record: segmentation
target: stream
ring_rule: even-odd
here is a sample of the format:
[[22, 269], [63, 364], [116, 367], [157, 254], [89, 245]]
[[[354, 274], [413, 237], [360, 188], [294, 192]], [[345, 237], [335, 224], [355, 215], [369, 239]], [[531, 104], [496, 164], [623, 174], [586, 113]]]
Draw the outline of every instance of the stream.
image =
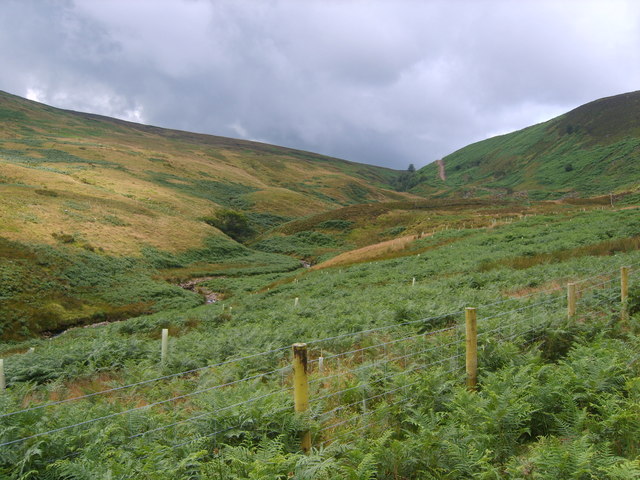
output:
[[217, 277], [203, 277], [191, 279], [185, 282], [177, 284], [182, 288], [191, 291], [200, 295], [204, 297], [206, 304], [214, 303], [218, 301], [222, 298], [222, 294], [218, 292], [214, 292], [206, 288], [199, 285], [199, 284]]

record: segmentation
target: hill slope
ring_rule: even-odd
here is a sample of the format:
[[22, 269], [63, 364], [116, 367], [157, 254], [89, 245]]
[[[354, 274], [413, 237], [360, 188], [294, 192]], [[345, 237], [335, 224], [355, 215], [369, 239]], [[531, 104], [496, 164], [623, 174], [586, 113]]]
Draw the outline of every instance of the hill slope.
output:
[[556, 198], [567, 195], [590, 196], [638, 188], [640, 181], [640, 91], [601, 99], [587, 104], [551, 120], [519, 131], [485, 140], [465, 147], [447, 156], [440, 162], [428, 165], [418, 172], [420, 183], [411, 191], [425, 195], [469, 195], [526, 193], [532, 198]]
[[257, 229], [287, 219], [355, 203], [402, 199], [408, 196], [391, 190], [390, 182], [398, 173], [389, 169], [353, 163], [306, 152], [253, 142], [152, 127], [89, 114], [61, 110], [0, 92], [0, 185], [3, 200], [0, 206], [0, 225], [4, 236], [12, 240], [56, 243], [53, 234], [60, 233], [83, 236], [92, 245], [114, 253], [138, 254], [143, 243], [175, 251], [197, 246], [214, 230], [200, 219], [223, 208], [244, 211]]
[[348, 162], [307, 152], [258, 143], [147, 126], [84, 113], [61, 110], [0, 92], [0, 319], [0, 337], [21, 338], [39, 332], [55, 332], [71, 325], [124, 318], [137, 314], [200, 304], [205, 300], [197, 294], [167, 283], [165, 279], [181, 279], [195, 276], [273, 273], [300, 268], [300, 262], [287, 256], [253, 251], [227, 237], [215, 225], [232, 234], [218, 218], [220, 212], [235, 212], [227, 218], [234, 228], [257, 232], [298, 217], [356, 203], [407, 199], [413, 195], [392, 191], [390, 185], [398, 171]]

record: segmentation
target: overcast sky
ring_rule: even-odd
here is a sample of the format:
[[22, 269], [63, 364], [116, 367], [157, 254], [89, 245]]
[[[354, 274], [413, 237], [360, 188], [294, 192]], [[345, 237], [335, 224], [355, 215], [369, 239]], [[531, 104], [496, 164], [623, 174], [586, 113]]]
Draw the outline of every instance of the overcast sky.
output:
[[405, 169], [410, 163], [420, 167], [472, 142], [541, 122], [597, 98], [640, 89], [640, 1], [536, 0], [423, 0], [352, 1], [335, 0], [0, 0], [0, 89], [62, 108], [93, 112], [154, 125], [261, 141], [303, 149], [356, 161]]

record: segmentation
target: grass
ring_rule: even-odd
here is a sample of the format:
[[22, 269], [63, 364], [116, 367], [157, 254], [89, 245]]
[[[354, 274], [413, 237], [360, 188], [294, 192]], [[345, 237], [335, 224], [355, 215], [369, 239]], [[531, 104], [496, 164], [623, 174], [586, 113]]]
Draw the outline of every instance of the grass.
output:
[[[0, 314], [3, 319], [0, 347], [9, 388], [0, 398], [3, 413], [134, 382], [138, 386], [0, 419], [0, 436], [3, 441], [107, 415], [110, 419], [56, 432], [1, 449], [0, 477], [31, 478], [287, 478], [581, 478], [586, 472], [605, 479], [638, 478], [637, 439], [639, 296], [637, 273], [640, 220], [633, 193], [611, 207], [609, 197], [549, 202], [495, 199], [419, 200], [379, 188], [391, 182], [393, 172], [266, 145], [160, 129], [63, 111], [0, 94], [0, 114], [20, 122], [3, 122], [0, 222]], [[288, 365], [289, 344], [310, 342], [312, 369], [319, 355], [326, 357], [328, 397], [314, 401], [313, 414], [336, 409], [327, 421], [294, 417], [289, 392], [273, 393], [290, 385], [287, 373], [260, 375]], [[452, 361], [423, 373], [422, 366], [456, 353], [454, 330], [426, 337], [415, 335], [461, 324], [466, 306], [479, 306], [481, 389], [471, 395], [452, 372]], [[248, 247], [234, 242], [201, 220], [226, 203], [245, 213], [262, 232]], [[616, 277], [621, 265], [633, 265], [628, 319], [621, 323]], [[576, 321], [567, 321], [563, 301], [564, 283], [585, 278]], [[308, 428], [328, 444], [306, 456], [298, 452], [299, 431]], [[222, 294], [221, 301], [207, 305], [201, 296], [174, 284], [197, 277], [205, 289]], [[531, 142], [549, 141], [542, 126], [507, 145], [512, 154], [526, 152]], [[164, 327], [171, 331], [169, 361], [159, 364], [159, 335]], [[574, 124], [556, 153], [578, 146], [581, 132]], [[601, 133], [622, 155], [630, 154], [624, 135], [612, 139]], [[321, 268], [301, 269], [300, 258], [321, 262], [330, 258]], [[487, 167], [484, 157], [465, 174], [472, 176]], [[102, 321], [93, 328], [72, 328], [59, 336], [40, 335]], [[175, 423], [170, 429], [135, 438], [138, 433]], [[521, 178], [531, 183], [557, 181], [546, 176]], [[491, 180], [511, 189], [508, 174]], [[192, 371], [247, 355], [245, 360]], [[357, 419], [366, 413], [375, 422], [369, 427]], [[155, 383], [139, 382], [187, 371]], [[119, 411], [150, 406], [120, 417]], [[382, 327], [378, 334], [358, 333]]]
[[208, 238], [203, 247], [175, 254], [150, 247], [143, 248], [143, 257], [115, 257], [96, 252], [71, 235], [57, 235], [60, 245], [56, 248], [44, 245], [29, 245], [0, 239], [0, 292], [3, 301], [0, 311], [4, 319], [0, 336], [6, 340], [14, 340], [48, 332], [55, 333], [70, 327], [104, 321], [114, 321], [158, 311], [192, 307], [202, 303], [203, 299], [197, 295], [166, 282], [162, 276], [175, 282], [187, 278], [212, 274], [223, 275], [251, 275], [294, 270], [300, 266], [298, 262], [288, 257], [252, 251], [222, 236]]
[[[174, 252], [197, 248], [212, 231], [200, 218], [224, 208], [245, 211], [255, 230], [264, 231], [290, 218], [361, 201], [393, 200], [410, 197], [390, 190], [396, 171], [352, 163], [305, 152], [258, 143], [156, 128], [103, 117], [56, 109], [0, 92], [0, 107], [4, 121], [0, 127], [0, 192], [3, 200], [0, 210], [0, 224], [8, 240], [55, 245], [50, 235], [61, 232], [85, 238], [89, 244], [115, 255], [138, 255], [144, 244]], [[26, 215], [35, 215], [39, 222], [25, 222]], [[81, 210], [68, 206], [82, 204]]]
[[637, 191], [640, 172], [636, 159], [640, 143], [640, 125], [635, 115], [635, 109], [640, 101], [640, 93], [634, 92], [593, 102], [547, 122], [532, 126], [519, 131], [485, 140], [468, 146], [443, 158], [447, 178], [444, 182], [437, 177], [437, 165], [432, 164], [418, 171], [422, 183], [413, 189], [416, 193], [446, 195], [511, 195], [523, 191], [532, 199], [561, 198], [568, 195], [587, 197], [617, 192]]
[[[510, 341], [495, 334], [481, 337], [481, 390], [473, 396], [465, 391], [461, 380], [436, 367], [424, 375], [411, 360], [375, 367], [383, 355], [398, 356], [451, 341], [447, 336], [389, 345], [389, 351], [376, 347], [341, 359], [340, 364], [326, 360], [327, 373], [346, 373], [328, 382], [327, 391], [354, 388], [314, 406], [322, 411], [354, 403], [336, 412], [328, 438], [335, 442], [311, 453], [311, 458], [323, 464], [333, 476], [314, 470], [312, 478], [341, 478], [348, 466], [360, 466], [367, 455], [378, 478], [423, 478], [427, 471], [435, 478], [455, 478], [475, 472], [500, 472], [501, 478], [532, 478], [531, 471], [571, 478], [576, 467], [570, 459], [587, 454], [589, 467], [603, 478], [616, 478], [610, 468], [635, 468], [634, 423], [623, 419], [635, 412], [637, 367], [630, 363], [637, 348], [637, 311], [633, 309], [628, 326], [616, 323], [617, 298], [594, 279], [580, 301], [580, 319], [568, 324], [562, 302], [515, 313], [511, 310], [536, 303], [536, 298], [510, 298], [585, 277], [615, 271], [622, 265], [640, 262], [638, 249], [605, 248], [605, 243], [624, 245], [638, 227], [637, 210], [575, 209], [559, 214], [540, 213], [493, 226], [442, 231], [412, 241], [411, 248], [423, 253], [317, 271], [222, 275], [206, 280], [206, 287], [225, 293], [224, 303], [165, 311], [91, 329], [77, 329], [52, 339], [2, 345], [10, 390], [2, 402], [7, 412], [18, 408], [22, 401], [40, 402], [191, 369], [260, 351], [385, 325], [397, 326], [370, 338], [364, 335], [337, 338], [313, 348], [313, 359], [394, 339], [392, 330], [406, 336], [461, 322], [463, 307], [505, 302], [479, 309], [480, 332], [490, 332], [508, 322], [530, 322], [543, 330], [543, 342], [526, 333]], [[265, 378], [182, 400], [179, 408], [159, 407], [77, 431], [42, 439], [45, 456], [31, 456], [26, 447], [10, 447], [0, 465], [8, 477], [17, 475], [13, 454], [37, 472], [70, 472], [82, 466], [95, 474], [107, 466], [118, 473], [132, 451], [137, 460], [126, 468], [140, 477], [152, 479], [171, 471], [174, 478], [186, 478], [195, 471], [205, 475], [249, 475], [269, 468], [273, 475], [307, 471], [297, 448], [298, 421], [288, 414], [289, 396], [278, 396], [215, 415], [216, 409], [282, 388], [280, 378]], [[44, 418], [26, 415], [16, 432], [4, 430], [4, 435], [15, 435], [116, 412], [286, 365], [286, 354], [275, 354], [106, 396], [80, 405], [51, 409]], [[174, 255], [170, 260], [190, 268], [187, 262], [236, 256], [237, 262], [256, 254], [245, 247], [213, 241], [186, 256]], [[375, 422], [370, 431], [378, 440], [365, 442], [348, 430], [361, 424], [337, 424], [361, 414], [361, 395], [373, 396], [400, 387], [391, 397], [366, 402]], [[162, 432], [135, 441], [127, 436], [201, 413], [212, 414], [209, 420], [177, 426], [169, 439]], [[158, 365], [158, 339], [161, 328], [171, 328], [170, 362]], [[165, 446], [229, 427], [214, 444], [206, 441], [164, 451]], [[7, 248], [15, 262], [38, 258], [38, 249]], [[531, 258], [559, 252], [572, 252], [524, 266], [511, 262], [515, 257]], [[69, 276], [86, 285], [98, 285], [92, 277], [72, 272]], [[73, 448], [81, 453], [45, 469]], [[93, 455], [107, 444], [112, 445], [109, 458]], [[179, 458], [194, 458], [189, 474]], [[351, 228], [353, 224], [324, 224], [324, 228]], [[423, 318], [446, 314], [444, 318], [429, 322]], [[202, 450], [215, 451], [214, 457], [198, 455]], [[420, 361], [438, 360], [439, 351]], [[166, 254], [147, 261], [167, 262]], [[398, 373], [393, 381], [382, 380], [391, 373]], [[19, 353], [34, 345], [34, 353]], [[369, 370], [352, 371], [370, 363]]]
[[412, 235], [411, 236], [401, 237], [371, 245], [362, 248], [349, 251], [338, 255], [313, 267], [315, 269], [319, 269], [339, 266], [350, 265], [357, 263], [369, 262], [375, 260], [386, 259], [399, 256], [398, 253], [405, 252], [410, 244], [417, 240], [418, 236]]

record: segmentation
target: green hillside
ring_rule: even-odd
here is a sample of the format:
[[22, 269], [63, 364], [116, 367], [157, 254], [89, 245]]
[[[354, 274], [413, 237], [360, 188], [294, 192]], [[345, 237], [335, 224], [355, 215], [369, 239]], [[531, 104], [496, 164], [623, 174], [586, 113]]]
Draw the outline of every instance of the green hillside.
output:
[[[639, 448], [640, 368], [640, 294], [639, 209], [586, 208], [555, 204], [556, 210], [517, 216], [497, 225], [443, 230], [415, 241], [410, 255], [318, 271], [264, 273], [243, 278], [216, 278], [208, 282], [212, 288], [226, 288], [226, 299], [215, 304], [167, 311], [86, 329], [75, 329], [54, 338], [0, 344], [9, 389], [0, 398], [0, 476], [7, 479], [86, 480], [95, 478], [161, 480], [273, 478], [381, 480], [482, 478], [535, 480], [544, 478], [630, 480], [640, 476]], [[294, 414], [290, 352], [293, 342], [308, 342], [310, 407], [308, 415]], [[474, 393], [465, 387], [464, 308], [478, 307], [479, 388]], [[631, 265], [630, 299], [622, 315], [619, 274], [621, 265]], [[567, 318], [566, 282], [578, 282], [579, 298], [575, 318]], [[170, 332], [168, 358], [160, 361], [160, 333], [164, 327]], [[301, 431], [310, 430], [313, 444], [308, 456], [300, 451]]]
[[95, 115], [62, 110], [0, 92], [0, 318], [0, 337], [22, 338], [36, 332], [54, 332], [71, 325], [116, 319], [173, 307], [194, 305], [204, 301], [200, 296], [165, 282], [166, 278], [182, 279], [199, 274], [206, 275], [238, 272], [261, 273], [299, 268], [301, 263], [289, 257], [251, 251], [233, 240], [246, 241], [276, 225], [303, 216], [351, 204], [408, 199], [413, 195], [394, 191], [390, 185], [399, 172], [271, 145], [147, 126]]
[[419, 183], [411, 191], [424, 195], [448, 196], [453, 195], [475, 196], [490, 195], [528, 195], [530, 199], [558, 198], [569, 196], [586, 197], [638, 189], [640, 180], [640, 92], [633, 92], [594, 101], [556, 118], [512, 133], [488, 139], [465, 147], [443, 158], [444, 180], [436, 162], [425, 167], [418, 172]]
[[[52, 108], [2, 93], [0, 105], [0, 478], [14, 480], [192, 480], [249, 479], [344, 480], [571, 479], [628, 480], [640, 478], [640, 194], [573, 198], [635, 189], [638, 176], [628, 161], [617, 164], [626, 174], [615, 177], [609, 161], [592, 164], [597, 152], [614, 151], [631, 159], [632, 119], [619, 120], [620, 111], [638, 96], [580, 109], [545, 124], [471, 146], [452, 155], [453, 174], [441, 186], [427, 181], [431, 166], [415, 174], [426, 180], [414, 190], [441, 196], [476, 194], [485, 198], [426, 198], [390, 190], [415, 181], [413, 172], [396, 172], [263, 144], [162, 129]], [[542, 164], [531, 151], [534, 146], [569, 173], [605, 171], [598, 183], [567, 177], [567, 185], [540, 182], [553, 161]], [[292, 366], [291, 344], [306, 342], [308, 357]], [[467, 348], [477, 344], [477, 373], [467, 372]], [[506, 165], [528, 155], [528, 167], [520, 177]], [[497, 180], [488, 163], [495, 157], [504, 160], [504, 176]], [[477, 341], [467, 339], [472, 313], [477, 313]], [[518, 185], [528, 185], [527, 198], [494, 195], [520, 192]], [[493, 183], [512, 178], [513, 186], [485, 185], [485, 172]], [[303, 452], [302, 439], [310, 438], [312, 447]], [[571, 196], [561, 201], [536, 198]], [[464, 183], [475, 175], [476, 186]]]
[[[61, 110], [0, 92], [0, 185], [3, 201], [0, 207], [0, 227], [9, 240], [55, 243], [51, 235], [60, 232], [85, 236], [92, 245], [117, 253], [138, 253], [143, 242], [161, 248], [178, 250], [199, 245], [213, 230], [201, 219], [222, 209], [231, 209], [244, 212], [253, 228], [260, 230], [289, 219], [350, 204], [408, 198], [390, 189], [391, 182], [398, 174], [393, 170], [344, 161], [306, 152], [253, 142], [158, 128], [82, 113]], [[170, 236], [160, 233], [170, 228]], [[180, 233], [189, 231], [188, 239]]]

